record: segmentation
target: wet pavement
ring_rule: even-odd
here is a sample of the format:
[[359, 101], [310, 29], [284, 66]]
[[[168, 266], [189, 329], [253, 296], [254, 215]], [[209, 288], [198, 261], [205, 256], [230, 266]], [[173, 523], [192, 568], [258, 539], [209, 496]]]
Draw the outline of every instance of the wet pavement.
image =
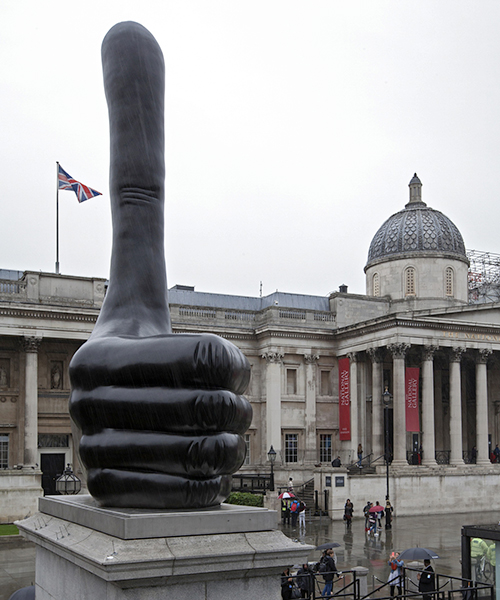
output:
[[[394, 517], [392, 530], [382, 529], [378, 538], [367, 536], [364, 530], [364, 519], [354, 519], [350, 530], [346, 530], [343, 521], [331, 521], [325, 517], [321, 518], [317, 517], [307, 520], [305, 532], [300, 532], [298, 528], [292, 529], [290, 525], [281, 526], [282, 531], [289, 537], [315, 546], [332, 541], [338, 542], [341, 546], [335, 549], [338, 570], [348, 570], [356, 566], [362, 566], [369, 569], [368, 582], [369, 589], [377, 585], [376, 577], [384, 583], [389, 575], [388, 559], [392, 551], [401, 551], [418, 545], [433, 550], [441, 557], [433, 562], [435, 570], [439, 573], [460, 577], [461, 573], [461, 527], [465, 525], [494, 524], [500, 521], [500, 511], [490, 512], [469, 512], [461, 514], [437, 515], [428, 516], [421, 514], [411, 517]], [[3, 537], [0, 541], [0, 600], [7, 600], [14, 591], [33, 582], [35, 573], [35, 550], [33, 545], [15, 536]], [[321, 553], [314, 550], [309, 557], [309, 561], [318, 561]]]
[[[298, 528], [293, 529], [288, 525], [280, 525], [281, 530], [289, 537], [315, 546], [332, 541], [338, 542], [341, 546], [334, 549], [337, 559], [337, 570], [348, 570], [359, 565], [369, 569], [368, 582], [369, 590], [374, 584], [374, 577], [386, 583], [389, 573], [388, 559], [392, 551], [400, 551], [417, 546], [424, 547], [435, 551], [440, 558], [432, 562], [435, 571], [444, 575], [461, 577], [461, 529], [463, 525], [499, 523], [500, 511], [490, 512], [472, 512], [462, 514], [452, 513], [448, 515], [432, 515], [428, 516], [421, 514], [411, 517], [394, 517], [391, 530], [385, 530], [382, 525], [379, 536], [375, 537], [364, 534], [364, 519], [355, 518], [349, 531], [343, 521], [331, 521], [325, 517], [321, 518], [316, 517], [307, 521], [305, 532], [300, 532]], [[318, 561], [321, 551], [313, 551], [309, 557], [309, 561]]]

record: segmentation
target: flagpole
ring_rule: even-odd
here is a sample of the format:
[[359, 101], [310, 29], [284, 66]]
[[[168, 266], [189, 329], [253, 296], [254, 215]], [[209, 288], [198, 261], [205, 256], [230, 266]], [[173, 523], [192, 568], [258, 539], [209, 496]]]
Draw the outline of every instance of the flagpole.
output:
[[57, 170], [56, 193], [56, 252], [55, 273], [59, 275], [59, 164], [56, 160]]

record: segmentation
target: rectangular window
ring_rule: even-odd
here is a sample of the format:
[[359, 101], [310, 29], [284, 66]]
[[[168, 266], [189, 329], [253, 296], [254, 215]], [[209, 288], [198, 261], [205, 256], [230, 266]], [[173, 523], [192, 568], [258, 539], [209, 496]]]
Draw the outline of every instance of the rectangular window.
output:
[[285, 463], [298, 463], [298, 434], [285, 434]]
[[246, 454], [244, 464], [249, 466], [250, 462], [250, 434], [245, 434], [244, 437], [246, 450]]
[[287, 395], [297, 395], [297, 369], [292, 369], [286, 368], [286, 383]]
[[4, 469], [8, 469], [9, 453], [9, 434], [2, 434], [0, 437], [0, 468]]
[[329, 464], [332, 460], [332, 438], [331, 434], [320, 434], [320, 462], [323, 463], [325, 462]]
[[323, 370], [322, 372], [321, 370], [320, 392], [321, 396], [330, 396], [332, 395], [331, 391], [330, 378], [330, 371], [327, 371]]

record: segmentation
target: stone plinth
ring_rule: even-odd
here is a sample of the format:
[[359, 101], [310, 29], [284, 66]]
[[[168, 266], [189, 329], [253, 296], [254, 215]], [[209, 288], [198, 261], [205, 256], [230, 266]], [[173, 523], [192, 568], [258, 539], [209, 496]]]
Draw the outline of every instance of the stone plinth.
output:
[[[212, 598], [219, 600], [250, 597], [280, 598], [280, 574], [284, 567], [304, 563], [313, 547], [293, 542], [279, 531], [273, 529], [277, 516], [268, 509], [225, 506], [193, 512], [193, 519], [189, 519], [190, 511], [129, 511], [97, 508], [90, 498], [42, 498], [39, 513], [17, 524], [23, 535], [37, 545], [36, 572], [36, 600], [87, 600], [92, 597], [114, 600], [134, 598], [138, 600]], [[95, 521], [101, 530], [68, 519]], [[126, 538], [133, 532], [139, 532], [138, 539]], [[156, 533], [145, 538], [140, 531]], [[49, 513], [65, 514], [64, 519]]]

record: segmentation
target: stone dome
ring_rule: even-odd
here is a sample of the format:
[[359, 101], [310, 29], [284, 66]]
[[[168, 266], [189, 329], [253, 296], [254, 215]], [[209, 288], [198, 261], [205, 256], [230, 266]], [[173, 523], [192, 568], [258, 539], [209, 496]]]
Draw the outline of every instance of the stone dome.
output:
[[468, 263], [464, 242], [459, 230], [450, 219], [440, 212], [429, 207], [421, 199], [421, 182], [416, 173], [409, 184], [410, 190], [410, 200], [406, 205], [404, 209], [394, 214], [386, 220], [376, 233], [370, 245], [367, 264], [365, 270], [374, 264], [395, 258], [400, 258], [411, 255], [448, 256]]

